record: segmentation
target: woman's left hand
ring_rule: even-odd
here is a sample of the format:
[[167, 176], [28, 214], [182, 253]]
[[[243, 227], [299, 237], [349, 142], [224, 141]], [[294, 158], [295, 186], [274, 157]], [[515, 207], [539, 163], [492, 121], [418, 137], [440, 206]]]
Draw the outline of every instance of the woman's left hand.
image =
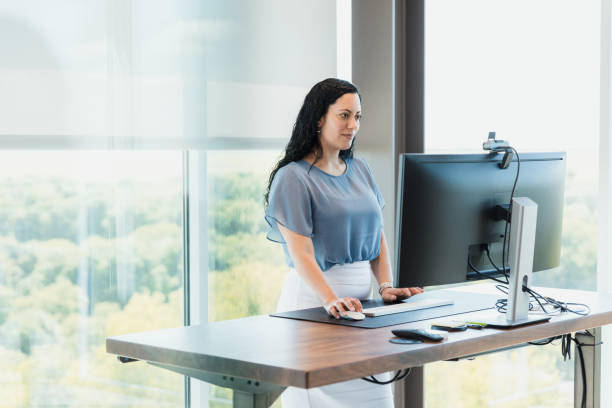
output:
[[421, 288], [417, 287], [412, 287], [408, 288], [387, 288], [383, 290], [381, 294], [383, 301], [387, 303], [405, 299], [415, 295], [423, 293], [425, 291]]

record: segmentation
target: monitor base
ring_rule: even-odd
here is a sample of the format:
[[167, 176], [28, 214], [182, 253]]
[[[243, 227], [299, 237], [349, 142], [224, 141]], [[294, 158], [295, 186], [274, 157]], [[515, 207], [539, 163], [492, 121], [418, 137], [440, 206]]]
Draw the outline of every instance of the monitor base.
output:
[[526, 316], [528, 318], [511, 320], [512, 321], [507, 320], [505, 314], [501, 314], [494, 318], [485, 319], [480, 322], [486, 324], [486, 327], [499, 328], [510, 328], [522, 326], [536, 323], [549, 321], [551, 318], [551, 316], [541, 315], [536, 315]]

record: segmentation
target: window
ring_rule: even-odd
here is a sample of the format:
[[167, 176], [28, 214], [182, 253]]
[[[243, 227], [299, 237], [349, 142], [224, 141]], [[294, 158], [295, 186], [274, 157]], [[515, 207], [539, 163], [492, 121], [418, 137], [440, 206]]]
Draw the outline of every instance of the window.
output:
[[[4, 115], [0, 128], [0, 183], [3, 206], [0, 210], [0, 328], [8, 335], [0, 340], [0, 369], [0, 395], [10, 406], [35, 405], [43, 401], [66, 405], [180, 405], [190, 400], [195, 405], [227, 406], [229, 393], [191, 381], [192, 392], [186, 396], [183, 377], [141, 364], [120, 364], [104, 351], [104, 339], [111, 335], [183, 325], [184, 313], [195, 323], [234, 318], [273, 311], [286, 270], [281, 248], [266, 241], [262, 202], [268, 174], [286, 143], [298, 109], [309, 87], [323, 78], [351, 73], [345, 62], [350, 58], [350, 9], [348, 0], [298, 2], [271, 0], [252, 2], [219, 0], [197, 1], [93, 1], [71, 0], [51, 5], [39, 0], [1, 4], [0, 42], [5, 51], [0, 60], [0, 109]], [[189, 253], [189, 293], [183, 293], [185, 253]], [[188, 231], [183, 228], [183, 220], [189, 220]], [[183, 309], [187, 300], [192, 310]]]
[[[519, 151], [567, 151], [567, 169], [561, 267], [534, 274], [535, 285], [596, 290], [597, 229], [596, 220], [598, 184], [599, 82], [600, 3], [595, 1], [540, 1], [536, 2], [464, 1], [429, 0], [426, 6], [426, 151], [478, 151], [488, 132], [494, 130], [499, 138], [509, 141]], [[476, 359], [458, 364], [438, 363], [427, 366], [426, 383], [428, 406], [442, 406], [448, 398], [437, 393], [435, 383], [448, 376], [448, 368], [462, 374], [449, 384], [454, 389], [453, 399], [463, 406], [480, 406], [491, 404], [502, 406], [536, 406], [544, 399], [555, 406], [571, 406], [573, 402], [573, 364], [562, 364], [558, 345], [533, 350], [533, 347]], [[464, 382], [461, 378], [470, 379], [471, 383]]]
[[[234, 21], [211, 44], [212, 53], [202, 77], [206, 109], [203, 117], [207, 146], [189, 152], [194, 171], [189, 175], [193, 196], [206, 203], [206, 210], [199, 203], [200, 223], [191, 226], [200, 233], [198, 253], [207, 253], [208, 263], [199, 261], [190, 274], [209, 277], [205, 286], [201, 281], [198, 288], [206, 290], [207, 302], [192, 290], [192, 295], [199, 296], [200, 322], [224, 320], [274, 312], [287, 269], [281, 245], [266, 240], [267, 225], [264, 219], [264, 197], [270, 172], [279, 159], [289, 138], [293, 124], [304, 97], [312, 85], [325, 78], [335, 76], [341, 70], [346, 76], [346, 55], [337, 58], [338, 49], [351, 47], [345, 36], [346, 21], [350, 19], [350, 9], [346, 9], [346, 1], [330, 2], [324, 0], [309, 3], [268, 1], [255, 4], [218, 2], [208, 10], [220, 21]], [[231, 406], [231, 391], [192, 380], [192, 388], [202, 396], [207, 395], [210, 403], [220, 406]], [[320, 21], [315, 31], [312, 25], [314, 20]], [[287, 16], [291, 16], [291, 25], [287, 26]]]
[[215, 321], [232, 319], [254, 315], [274, 313], [287, 270], [283, 252], [280, 245], [272, 243], [266, 239], [267, 225], [263, 217], [263, 200], [270, 172], [278, 155], [277, 151], [216, 151], [208, 153], [208, 191], [209, 217], [208, 221], [209, 255], [209, 321]]
[[142, 405], [181, 405], [183, 400], [183, 379], [169, 372], [160, 372], [150, 376], [150, 368], [143, 364], [123, 365], [106, 353], [105, 338], [113, 335], [180, 326], [182, 322], [182, 226], [181, 157], [178, 153], [97, 152], [71, 151], [36, 152], [29, 151], [1, 151], [0, 187], [2, 200], [0, 214], [0, 330], [0, 355], [3, 374], [0, 378], [0, 397], [6, 406], [33, 406], [50, 404], [77, 407], [97, 405], [104, 400], [105, 406]]

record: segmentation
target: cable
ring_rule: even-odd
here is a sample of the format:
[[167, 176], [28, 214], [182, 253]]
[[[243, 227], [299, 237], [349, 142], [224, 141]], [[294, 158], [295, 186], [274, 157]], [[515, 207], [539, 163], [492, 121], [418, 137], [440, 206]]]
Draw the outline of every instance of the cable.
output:
[[396, 381], [401, 371], [402, 370], [398, 370], [395, 374], [393, 378], [387, 381], [381, 381], [376, 379], [373, 375], [368, 378], [369, 377], [363, 377], [362, 380], [368, 381], [368, 382], [381, 385], [385, 385], [393, 382]]
[[[558, 313], [569, 312], [580, 315], [588, 315], [590, 312], [590, 306], [580, 303], [562, 302], [552, 298], [543, 296], [534, 290], [523, 284], [522, 290], [530, 295], [529, 309], [531, 312], [533, 305], [531, 301], [533, 298], [538, 304], [543, 312], [548, 315], [552, 314], [544, 306], [549, 305], [558, 310]], [[490, 262], [495, 268], [499, 272], [503, 273], [507, 282], [503, 282], [497, 279], [487, 277], [500, 283], [505, 283], [510, 284], [508, 274], [506, 274], [506, 265], [510, 247], [512, 230], [508, 231], [512, 214], [512, 203], [516, 187], [520, 173], [520, 157], [515, 148], [508, 146], [505, 150], [512, 150], [517, 158], [517, 170], [511, 193], [508, 210], [510, 217], [506, 218], [506, 223], [504, 229], [504, 238], [502, 248], [502, 270], [500, 271], [491, 258], [488, 246], [485, 249]], [[582, 377], [583, 393], [582, 391], [581, 407], [586, 408], [586, 395], [587, 389], [586, 376], [586, 372], [582, 347], [587, 345], [581, 343], [569, 334], [553, 337], [541, 341], [531, 342], [527, 343], [537, 345], [547, 345], [560, 338], [562, 339], [561, 350], [564, 360], [571, 359], [571, 342], [573, 341], [577, 346], [580, 362]], [[508, 299], [497, 299], [496, 307], [499, 312], [505, 312], [507, 307]], [[502, 285], [496, 285], [496, 288], [507, 295], [509, 288]], [[479, 272], [475, 268], [468, 259], [468, 264], [475, 272], [481, 276], [486, 276]], [[575, 310], [569, 306], [582, 306], [583, 310]], [[601, 344], [599, 343], [587, 346], [595, 346]]]
[[531, 342], [527, 342], [528, 344], [540, 346], [547, 345], [558, 339], [562, 338], [562, 336], [557, 336], [553, 337], [550, 337], [550, 338], [538, 341]]
[[570, 336], [570, 339], [574, 341], [576, 343], [580, 360], [581, 371], [582, 377], [582, 383], [583, 387], [582, 392], [582, 402], [581, 407], [586, 408], [586, 395], [587, 391], [586, 372], [583, 354], [582, 349], [582, 344], [575, 339]]
[[[507, 148], [512, 150], [516, 156], [517, 160], [517, 170], [510, 198], [508, 212], [509, 210], [510, 217], [506, 221], [504, 232], [504, 238], [502, 250], [502, 271], [508, 280], [508, 276], [506, 273], [506, 257], [509, 256], [510, 237], [511, 229], [509, 233], [508, 229], [510, 221], [512, 214], [512, 202], [520, 173], [520, 158], [516, 149], [512, 147]], [[508, 250], [506, 253], [506, 241], [508, 246]]]
[[[574, 342], [578, 351], [578, 356], [580, 361], [580, 365], [582, 378], [582, 388], [581, 407], [586, 408], [586, 398], [587, 388], [586, 371], [583, 352], [582, 348], [587, 346], [592, 347], [601, 345], [604, 342], [600, 342], [592, 344], [585, 344], [581, 343], [574, 337], [570, 334], [567, 334], [553, 337], [540, 341], [527, 343], [540, 346], [549, 344], [558, 339], [561, 339], [561, 351], [564, 361], [571, 360], [571, 343]], [[586, 333], [592, 336], [588, 331]]]
[[489, 246], [490, 245], [486, 244], [485, 249], [485, 251], [489, 260], [489, 261], [494, 268], [496, 269], [498, 273], [503, 274], [506, 279], [506, 282], [508, 285], [509, 281], [508, 276], [505, 272], [504, 270], [503, 273], [495, 263], [492, 258], [490, 254]]
[[535, 299], [544, 313], [549, 314], [545, 307], [540, 301], [538, 297], [534, 295], [534, 292], [526, 286], [523, 285], [522, 290], [529, 293], [531, 295], [530, 298], [532, 297], [535, 298]]
[[581, 371], [582, 377], [582, 384], [583, 388], [581, 406], [584, 408], [586, 408], [586, 392], [587, 388], [586, 377], [586, 372], [584, 364], [584, 360], [582, 350], [582, 344], [575, 339], [571, 337], [571, 334], [567, 334], [562, 336], [561, 352], [564, 360], [569, 359], [571, 360], [571, 344], [572, 340], [576, 343], [580, 360]]
[[507, 295], [508, 295], [508, 287], [503, 285], [496, 285], [496, 288], [501, 292]]
[[[504, 238], [502, 248], [502, 267], [501, 271], [493, 261], [487, 244], [485, 249], [488, 259], [497, 271], [505, 276], [506, 282], [484, 275], [474, 267], [468, 257], [468, 263], [471, 269], [479, 275], [496, 281], [496, 282], [509, 285], [509, 277], [506, 271], [506, 264], [508, 260], [512, 231], [509, 227], [511, 222], [512, 214], [512, 203], [520, 174], [520, 169], [521, 163], [520, 156], [514, 147], [509, 146], [502, 150], [508, 151], [511, 150], [516, 157], [517, 163], [517, 167], [510, 198], [508, 211], [510, 216], [506, 219], [506, 223], [504, 229]], [[536, 301], [544, 314], [550, 315], [568, 311], [580, 315], [588, 315], [590, 311], [589, 305], [578, 303], [569, 303], [561, 302], [549, 297], [544, 297], [527, 286], [523, 285], [522, 290], [530, 294], [530, 298], [529, 311], [533, 310], [532, 300]], [[507, 309], [507, 299], [499, 299], [496, 303], [497, 310], [504, 313]], [[551, 313], [546, 309], [545, 305], [549, 305], [558, 310], [557, 313]], [[503, 288], [497, 285], [497, 289], [508, 295], [508, 288]], [[583, 310], [576, 310], [568, 306], [581, 306]]]
[[561, 352], [564, 359], [566, 362], [566, 358], [571, 360], [571, 334], [566, 334], [562, 336]]
[[[580, 303], [566, 302], [562, 302], [550, 297], [546, 297], [540, 294], [534, 290], [525, 286], [524, 289], [531, 295], [537, 299], [541, 299], [545, 301], [545, 304], [551, 305], [555, 308], [559, 309], [560, 312], [568, 312], [583, 316], [590, 314], [590, 307], [586, 304]], [[576, 306], [583, 307], [583, 310], [576, 310], [568, 306]]]
[[411, 370], [411, 368], [407, 368], [409, 369], [405, 369], [404, 373], [402, 375], [402, 370], [398, 370], [395, 374], [393, 378], [387, 381], [381, 381], [377, 379], [373, 375], [368, 378], [369, 377], [363, 377], [362, 380], [364, 380], [368, 382], [380, 385], [384, 385], [392, 383], [396, 381], [399, 381], [406, 377], [406, 376], [410, 374]]
[[581, 407], [586, 408], [586, 395], [587, 391], [586, 372], [582, 347], [585, 346], [569, 334], [567, 334], [562, 336], [562, 353], [564, 361], [566, 361], [566, 358], [571, 360], [571, 344], [572, 340], [576, 344], [580, 361], [581, 372], [582, 378], [582, 388]]
[[[495, 307], [499, 313], [506, 313], [507, 311], [507, 298], [499, 298], [501, 299], [497, 299]], [[530, 312], [533, 311], [533, 305], [530, 301], [528, 308]]]
[[[543, 296], [534, 290], [524, 285], [522, 290], [530, 294], [529, 312], [534, 313], [539, 313], [534, 310], [533, 301], [537, 302], [543, 313], [549, 316], [554, 316], [564, 312], [568, 312], [583, 316], [590, 314], [590, 308], [588, 305], [580, 303], [564, 302], [558, 301], [550, 297]], [[507, 309], [507, 298], [501, 298], [496, 301], [495, 307], [499, 313], [506, 313]], [[508, 296], [508, 288], [503, 285], [495, 285], [498, 290]], [[553, 311], [546, 310], [546, 305], [553, 307]], [[578, 310], [569, 306], [577, 306], [583, 308]]]
[[505, 284], [509, 283], [498, 279], [491, 276], [488, 276], [477, 270], [471, 262], [468, 255], [468, 264], [471, 269], [480, 276], [487, 279], [490, 279], [499, 283]]

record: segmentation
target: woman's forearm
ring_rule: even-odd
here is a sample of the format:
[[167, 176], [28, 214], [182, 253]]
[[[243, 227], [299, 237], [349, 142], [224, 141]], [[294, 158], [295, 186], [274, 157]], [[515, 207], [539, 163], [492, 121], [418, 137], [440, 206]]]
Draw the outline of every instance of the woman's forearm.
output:
[[380, 293], [385, 302], [391, 302], [404, 299], [418, 294], [423, 293], [423, 289], [418, 287], [402, 288], [393, 288], [393, 279], [390, 259], [388, 255], [389, 253], [384, 234], [381, 231], [381, 248], [379, 256], [370, 262], [371, 268], [373, 273], [376, 278], [379, 285], [388, 282], [392, 283], [390, 287], [386, 285]]
[[278, 223], [278, 228], [286, 242], [290, 256], [293, 262], [294, 266], [300, 277], [307, 285], [319, 298], [324, 305], [336, 299], [336, 295], [324, 279], [323, 272], [316, 262], [313, 244], [311, 238], [300, 235], [286, 228], [282, 224]]
[[300, 254], [293, 258], [295, 268], [301, 278], [308, 286], [319, 298], [323, 304], [327, 304], [337, 298], [336, 295], [325, 280], [323, 274], [314, 257], [307, 254]]
[[381, 231], [381, 236], [380, 251], [378, 257], [370, 261], [371, 269], [379, 285], [385, 282], [392, 282], [393, 280], [390, 260], [389, 256], [389, 252], [386, 241], [385, 236], [383, 231]]

